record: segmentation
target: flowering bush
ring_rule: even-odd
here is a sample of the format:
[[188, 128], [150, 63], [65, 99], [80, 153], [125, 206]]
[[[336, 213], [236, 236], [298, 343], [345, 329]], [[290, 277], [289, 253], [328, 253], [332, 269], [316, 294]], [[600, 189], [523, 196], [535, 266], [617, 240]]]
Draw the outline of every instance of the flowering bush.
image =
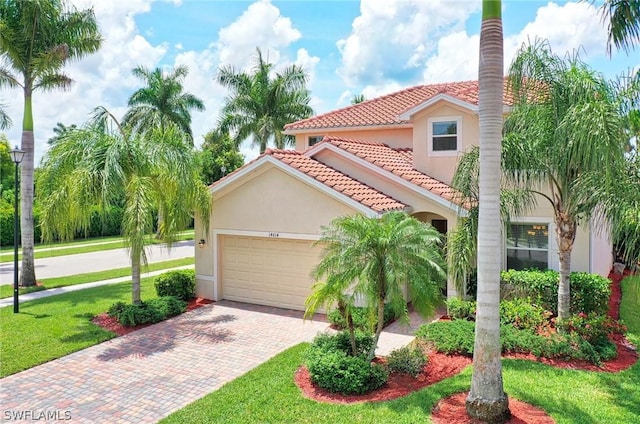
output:
[[573, 333], [578, 335], [583, 339], [592, 344], [598, 344], [609, 339], [609, 336], [615, 334], [624, 334], [627, 330], [625, 326], [611, 317], [593, 314], [586, 314], [582, 312], [572, 316], [564, 322], [559, 325], [566, 333]]

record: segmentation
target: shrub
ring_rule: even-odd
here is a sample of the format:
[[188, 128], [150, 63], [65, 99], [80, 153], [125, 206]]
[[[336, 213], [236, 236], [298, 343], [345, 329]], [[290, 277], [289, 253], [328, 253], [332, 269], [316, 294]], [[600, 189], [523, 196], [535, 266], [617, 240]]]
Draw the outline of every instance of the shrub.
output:
[[531, 330], [542, 329], [548, 325], [551, 312], [545, 310], [541, 307], [531, 303], [529, 299], [519, 298], [512, 300], [505, 300], [500, 302], [500, 315], [502, 324], [510, 324], [519, 329], [529, 329]]
[[170, 296], [186, 301], [192, 300], [195, 296], [195, 270], [172, 270], [157, 276], [154, 281], [157, 294], [159, 297]]
[[[315, 348], [327, 351], [333, 351], [337, 350], [342, 351], [351, 356], [351, 344], [348, 331], [342, 331], [335, 334], [323, 333], [318, 334], [314, 339], [313, 344]], [[367, 354], [373, 345], [374, 341], [374, 335], [356, 330], [355, 337], [357, 355], [362, 355]]]
[[566, 322], [562, 322], [560, 326], [565, 332], [576, 334], [585, 340], [594, 345], [604, 341], [608, 340], [610, 335], [617, 334], [624, 334], [626, 331], [626, 327], [609, 316], [605, 316], [592, 314], [579, 313], [570, 317]]
[[[372, 331], [377, 324], [377, 316], [372, 316], [373, 322], [372, 324], [369, 314], [370, 312], [366, 307], [354, 307], [352, 310], [352, 318], [355, 329], [363, 331]], [[345, 318], [338, 309], [332, 309], [327, 315], [328, 322], [341, 331], [347, 327]], [[390, 304], [385, 304], [384, 311], [384, 327], [389, 324], [396, 318]]]
[[393, 350], [387, 357], [387, 366], [390, 371], [395, 372], [399, 372], [408, 374], [415, 378], [419, 374], [422, 372], [427, 362], [427, 358], [424, 354], [421, 349], [417, 347], [411, 348], [408, 345], [399, 349]]
[[142, 324], [156, 323], [186, 311], [186, 302], [182, 301], [171, 296], [166, 296], [137, 304], [127, 304], [120, 302], [112, 305], [108, 310], [108, 314], [116, 319], [122, 326], [134, 326]]
[[469, 320], [475, 317], [476, 307], [476, 301], [468, 301], [462, 300], [458, 298], [451, 298], [446, 301], [446, 304], [449, 317], [453, 319], [465, 319]]
[[438, 352], [442, 352], [448, 354], [457, 354], [470, 355], [473, 353], [474, 341], [475, 323], [470, 321], [462, 320], [454, 320], [452, 321], [440, 321], [423, 325], [416, 330], [416, 336], [422, 340], [433, 345]]
[[[557, 293], [559, 281], [559, 276], [558, 272], [551, 270], [542, 271], [530, 270], [521, 271], [509, 270], [501, 272], [501, 278], [504, 292], [514, 292], [510, 297], [528, 297], [545, 309], [551, 311], [557, 316]], [[610, 294], [610, 283], [608, 279], [598, 275], [578, 272], [570, 273], [571, 298], [571, 310], [575, 312], [596, 313], [603, 316], [608, 308], [608, 301]]]
[[388, 374], [382, 365], [368, 363], [363, 356], [350, 356], [339, 350], [312, 349], [307, 359], [307, 366], [313, 382], [319, 386], [327, 390], [344, 394], [362, 394], [380, 387], [387, 381]]

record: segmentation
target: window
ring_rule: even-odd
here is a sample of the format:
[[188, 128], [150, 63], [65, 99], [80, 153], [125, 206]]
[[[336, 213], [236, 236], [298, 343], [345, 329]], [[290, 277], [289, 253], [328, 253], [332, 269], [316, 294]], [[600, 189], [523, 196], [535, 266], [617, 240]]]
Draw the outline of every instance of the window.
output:
[[507, 229], [506, 247], [507, 265], [507, 269], [513, 269], [517, 270], [528, 269], [539, 269], [543, 270], [549, 268], [549, 232], [547, 224], [529, 224], [511, 223]]
[[324, 137], [323, 135], [320, 135], [316, 136], [309, 136], [308, 139], [308, 146], [310, 147], [321, 141]]
[[446, 156], [454, 154], [461, 150], [461, 136], [460, 132], [461, 128], [461, 118], [457, 117], [440, 117], [438, 118], [430, 118], [428, 121], [429, 144], [428, 149], [430, 154], [434, 156]]
[[441, 219], [433, 219], [431, 222], [432, 226], [442, 234], [447, 234], [447, 220]]

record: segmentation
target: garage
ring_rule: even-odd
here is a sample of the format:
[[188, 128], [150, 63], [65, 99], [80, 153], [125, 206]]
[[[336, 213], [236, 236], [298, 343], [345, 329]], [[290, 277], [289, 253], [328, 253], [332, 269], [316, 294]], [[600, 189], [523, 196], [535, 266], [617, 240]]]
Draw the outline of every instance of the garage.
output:
[[237, 301], [300, 310], [304, 310], [304, 302], [311, 292], [311, 288], [314, 282], [308, 275], [319, 260], [322, 248], [312, 247], [313, 241], [305, 240], [224, 235], [220, 237], [222, 298]]

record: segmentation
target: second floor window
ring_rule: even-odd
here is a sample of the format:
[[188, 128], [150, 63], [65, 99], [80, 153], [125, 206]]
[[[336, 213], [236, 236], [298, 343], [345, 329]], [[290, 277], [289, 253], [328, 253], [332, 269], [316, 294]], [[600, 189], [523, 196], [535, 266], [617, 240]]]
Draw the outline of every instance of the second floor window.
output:
[[320, 135], [316, 136], [309, 136], [308, 139], [308, 146], [310, 147], [320, 142], [324, 137], [323, 135]]
[[444, 117], [440, 118], [433, 118], [429, 119], [429, 153], [436, 156], [439, 155], [446, 155], [455, 154], [461, 150], [460, 135], [460, 131], [461, 123], [459, 118], [453, 117]]

